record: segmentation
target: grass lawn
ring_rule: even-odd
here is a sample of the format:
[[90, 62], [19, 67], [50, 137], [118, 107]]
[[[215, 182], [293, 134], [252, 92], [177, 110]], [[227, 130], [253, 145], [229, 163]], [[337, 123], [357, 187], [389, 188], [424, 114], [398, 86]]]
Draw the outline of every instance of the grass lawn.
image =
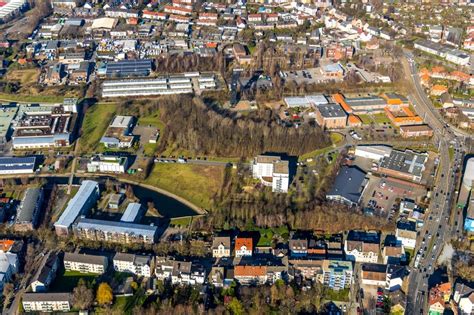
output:
[[103, 104], [99, 103], [94, 105], [88, 109], [85, 115], [83, 124], [82, 129], [82, 134], [79, 141], [80, 147], [80, 151], [84, 153], [87, 152], [95, 152], [99, 151], [100, 147], [99, 148], [100, 143], [99, 142], [113, 117], [116, 111], [116, 106], [112, 104]]
[[193, 203], [202, 208], [209, 209], [212, 203], [210, 199], [221, 189], [224, 172], [224, 167], [214, 166], [208, 166], [185, 164], [179, 164], [157, 163], [149, 176], [144, 183], [164, 189], [185, 199]]
[[65, 271], [63, 270], [58, 272], [58, 275], [51, 285], [51, 290], [49, 291], [56, 292], [72, 292], [77, 285], [78, 281], [82, 278], [87, 282], [91, 282], [99, 277], [101, 275], [90, 273], [82, 273], [75, 271]]
[[363, 121], [361, 122], [365, 125], [371, 124], [374, 121], [370, 115], [361, 114], [357, 116]]
[[18, 94], [14, 94], [0, 93], [0, 100], [7, 101], [16, 102], [39, 103], [62, 103], [64, 99], [64, 96], [60, 96], [40, 95], [34, 95]]
[[191, 222], [191, 219], [193, 218], [187, 217], [185, 218], [172, 218], [170, 221], [170, 225], [183, 227], [187, 227]]
[[341, 142], [342, 140], [343, 142], [344, 136], [342, 134], [338, 133], [331, 133], [330, 135], [331, 141], [333, 144], [337, 144]]
[[328, 300], [333, 301], [348, 302], [349, 300], [349, 289], [337, 290], [327, 289], [325, 292], [325, 298]]
[[157, 144], [155, 143], [147, 143], [143, 145], [143, 151], [144, 155], [149, 156], [153, 156], [156, 150]]
[[391, 122], [389, 118], [383, 113], [378, 113], [380, 114], [376, 114], [372, 115], [376, 123], [381, 124], [385, 123], [389, 123]]
[[138, 120], [138, 124], [141, 125], [150, 125], [155, 127], [159, 129], [160, 131], [160, 133], [164, 130], [165, 126], [159, 119], [159, 111], [156, 112], [152, 114], [152, 115], [140, 117]]
[[453, 160], [455, 152], [454, 153], [454, 149], [453, 147], [449, 147], [448, 149], [449, 153], [449, 156], [450, 160]]
[[414, 257], [414, 249], [409, 249], [405, 248], [405, 251], [407, 259], [408, 265]]
[[280, 226], [282, 227], [274, 228], [255, 228], [250, 230], [253, 231], [258, 231], [260, 234], [260, 238], [258, 242], [257, 246], [271, 246], [272, 244], [272, 240], [275, 235], [277, 235], [283, 238], [284, 239], [288, 239], [289, 235], [288, 227], [284, 226]]

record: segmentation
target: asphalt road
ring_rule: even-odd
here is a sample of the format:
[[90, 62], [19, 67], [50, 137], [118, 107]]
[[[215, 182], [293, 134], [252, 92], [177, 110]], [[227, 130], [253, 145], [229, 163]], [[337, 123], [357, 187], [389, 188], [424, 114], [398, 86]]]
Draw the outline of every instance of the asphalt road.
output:
[[[461, 165], [464, 154], [464, 147], [465, 138], [470, 135], [447, 124], [426, 95], [418, 77], [416, 66], [410, 53], [405, 53], [405, 58], [402, 59], [402, 65], [405, 69], [405, 73], [410, 73], [412, 84], [414, 88], [413, 92], [409, 97], [418, 115], [422, 116], [427, 124], [431, 126], [435, 133], [434, 137], [439, 149], [439, 163], [437, 175], [437, 182], [433, 193], [428, 215], [428, 219], [419, 234], [415, 251], [415, 257], [419, 253], [421, 257], [418, 267], [411, 270], [407, 299], [406, 314], [425, 314], [429, 311], [427, 306], [428, 288], [428, 279], [435, 269], [436, 261], [445, 243], [451, 239], [453, 232], [459, 233], [459, 226], [453, 227], [449, 225], [449, 218], [452, 207], [452, 203], [456, 182], [455, 171]], [[454, 147], [455, 152], [453, 160], [449, 159], [449, 145]]]

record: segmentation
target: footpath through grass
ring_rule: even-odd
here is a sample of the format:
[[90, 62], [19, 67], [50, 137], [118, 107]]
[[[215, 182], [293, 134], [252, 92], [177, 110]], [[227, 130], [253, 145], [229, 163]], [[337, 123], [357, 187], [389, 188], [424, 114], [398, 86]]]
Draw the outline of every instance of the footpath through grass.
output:
[[299, 157], [299, 161], [304, 161], [310, 158], [313, 158], [317, 156], [325, 154], [330, 151], [334, 149], [334, 147], [344, 140], [344, 136], [342, 134], [338, 133], [332, 133], [331, 132], [330, 137], [332, 143], [330, 146], [312, 151], [304, 154]]
[[218, 166], [209, 166], [186, 164], [156, 163], [151, 173], [145, 181], [145, 183], [168, 191], [187, 200], [204, 209], [209, 209], [212, 204], [212, 199], [219, 191], [222, 186], [224, 171], [224, 167]]
[[99, 142], [109, 124], [116, 112], [116, 106], [113, 104], [104, 104], [98, 103], [89, 108], [86, 112], [83, 123], [82, 128], [82, 134], [79, 141], [80, 146], [80, 150], [82, 153], [91, 152], [96, 152], [101, 151], [100, 144]]

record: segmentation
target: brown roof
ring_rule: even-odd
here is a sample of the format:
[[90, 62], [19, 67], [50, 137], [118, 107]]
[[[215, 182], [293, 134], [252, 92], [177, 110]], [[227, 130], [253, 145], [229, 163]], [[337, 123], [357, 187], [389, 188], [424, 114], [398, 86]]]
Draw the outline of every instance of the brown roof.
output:
[[274, 173], [283, 174], [288, 174], [289, 172], [289, 165], [288, 161], [279, 161], [274, 163]]
[[432, 129], [429, 125], [423, 124], [419, 125], [408, 125], [400, 126], [400, 130], [403, 131], [409, 132], [412, 131], [431, 131]]
[[257, 164], [258, 163], [273, 163], [281, 160], [280, 157], [276, 156], [275, 156], [260, 155], [256, 157]]
[[372, 252], [377, 253], [379, 250], [379, 244], [367, 243], [363, 243], [362, 246], [362, 251], [365, 252]]
[[212, 248], [216, 248], [221, 244], [223, 244], [225, 248], [230, 248], [230, 237], [214, 237], [213, 241]]
[[255, 276], [255, 277], [259, 276], [263, 276], [266, 274], [267, 268], [266, 266], [235, 266], [234, 269], [234, 276], [242, 276], [240, 277], [249, 276]]
[[235, 247], [236, 249], [240, 249], [242, 246], [246, 246], [248, 250], [249, 249], [253, 249], [253, 240], [254, 239], [250, 238], [237, 237], [235, 241]]
[[387, 246], [385, 247], [384, 248], [385, 256], [397, 257], [401, 255], [402, 255], [402, 247]]

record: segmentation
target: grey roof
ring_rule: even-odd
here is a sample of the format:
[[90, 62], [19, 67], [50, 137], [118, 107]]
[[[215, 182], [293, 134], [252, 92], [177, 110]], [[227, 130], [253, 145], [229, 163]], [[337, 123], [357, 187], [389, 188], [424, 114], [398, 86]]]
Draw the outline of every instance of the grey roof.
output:
[[27, 222], [31, 222], [33, 219], [33, 215], [39, 198], [42, 193], [42, 188], [28, 188], [25, 193], [17, 212], [16, 223]]
[[397, 229], [403, 230], [407, 230], [416, 232], [416, 222], [412, 221], [404, 220], [399, 220], [397, 223]]
[[387, 269], [387, 265], [383, 264], [373, 263], [363, 263], [361, 266], [362, 271], [372, 272], [385, 273]]
[[113, 259], [113, 261], [123, 261], [132, 262], [134, 265], [141, 266], [149, 265], [151, 260], [151, 256], [147, 255], [142, 255], [126, 253], [116, 253]]
[[105, 265], [107, 261], [107, 257], [106, 256], [96, 255], [92, 255], [76, 253], [65, 253], [64, 258], [64, 262], [69, 261], [74, 262], [85, 263], [90, 264]]
[[15, 170], [28, 170], [33, 171], [35, 166], [36, 158], [34, 157], [0, 157], [0, 171]]
[[336, 177], [334, 185], [330, 192], [326, 196], [340, 196], [354, 203], [358, 203], [359, 202], [366, 178], [366, 173], [357, 167], [353, 166], [343, 166]]
[[369, 231], [369, 232], [364, 231], [352, 230], [348, 232], [347, 241], [361, 241], [365, 243], [375, 244], [379, 244], [380, 242], [380, 236], [378, 232]]
[[380, 165], [381, 167], [401, 172], [406, 173], [412, 174], [416, 176], [421, 176], [424, 169], [424, 165], [427, 159], [427, 153], [422, 154], [416, 153], [412, 151], [408, 150], [404, 151], [393, 150], [390, 156], [383, 158]]
[[109, 62], [107, 65], [106, 75], [109, 76], [119, 75], [119, 76], [142, 75], [146, 76], [151, 72], [152, 68], [152, 59], [138, 59], [136, 60], [125, 60], [114, 62]]
[[47, 257], [43, 258], [44, 263], [41, 267], [37, 272], [35, 276], [33, 281], [38, 281], [44, 284], [49, 285], [49, 283], [47, 283], [47, 279], [48, 279], [50, 274], [53, 270], [54, 265], [55, 265], [58, 258], [56, 253], [50, 252]]
[[359, 106], [369, 106], [367, 105], [374, 106], [384, 106], [387, 104], [385, 99], [382, 98], [377, 96], [366, 96], [368, 97], [347, 98], [345, 98], [345, 102], [351, 107], [353, 108], [357, 108]]
[[333, 118], [346, 117], [346, 114], [342, 108], [339, 104], [330, 103], [330, 104], [319, 105], [317, 108], [321, 114], [324, 118]]
[[116, 261], [124, 261], [133, 262], [135, 257], [135, 255], [134, 254], [124, 253], [116, 253], [114, 256], [113, 260]]
[[66, 301], [70, 302], [72, 299], [72, 294], [70, 293], [24, 293], [22, 297], [22, 301], [25, 302], [43, 302], [41, 301], [47, 302], [62, 301]]
[[140, 213], [142, 208], [142, 205], [139, 203], [129, 203], [125, 211], [120, 220], [120, 221], [125, 222], [133, 222], [136, 220]]
[[84, 211], [83, 207], [89, 200], [94, 193], [99, 189], [98, 182], [89, 180], [84, 180], [81, 185], [79, 190], [73, 198], [69, 202], [66, 208], [58, 220], [54, 225], [56, 226], [65, 227], [69, 228], [79, 215]]
[[83, 218], [78, 221], [77, 226], [78, 229], [91, 229], [98, 230], [103, 232], [118, 233], [132, 233], [145, 236], [152, 238], [156, 235], [157, 227], [148, 225], [140, 224], [125, 222], [121, 222], [101, 220]]

